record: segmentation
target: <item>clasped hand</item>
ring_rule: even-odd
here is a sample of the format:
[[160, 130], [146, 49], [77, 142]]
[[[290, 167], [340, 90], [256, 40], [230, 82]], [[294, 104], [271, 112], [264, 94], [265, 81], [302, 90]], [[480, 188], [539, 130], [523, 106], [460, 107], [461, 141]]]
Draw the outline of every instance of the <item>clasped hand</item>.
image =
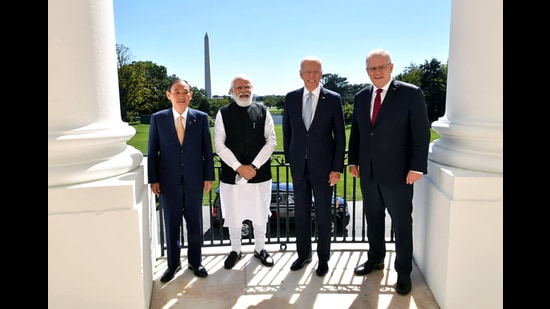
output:
[[256, 175], [256, 171], [252, 165], [242, 165], [237, 168], [236, 172], [243, 177], [248, 180], [249, 180], [255, 177]]

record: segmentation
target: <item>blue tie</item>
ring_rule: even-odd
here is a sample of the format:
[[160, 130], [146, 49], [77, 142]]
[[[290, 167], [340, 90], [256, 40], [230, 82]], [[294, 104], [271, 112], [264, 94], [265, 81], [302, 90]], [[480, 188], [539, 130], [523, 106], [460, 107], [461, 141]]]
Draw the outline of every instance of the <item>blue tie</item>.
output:
[[307, 94], [307, 98], [305, 104], [303, 115], [304, 125], [305, 123], [306, 130], [310, 130], [309, 129], [311, 123], [312, 113], [312, 98], [313, 94], [311, 92]]

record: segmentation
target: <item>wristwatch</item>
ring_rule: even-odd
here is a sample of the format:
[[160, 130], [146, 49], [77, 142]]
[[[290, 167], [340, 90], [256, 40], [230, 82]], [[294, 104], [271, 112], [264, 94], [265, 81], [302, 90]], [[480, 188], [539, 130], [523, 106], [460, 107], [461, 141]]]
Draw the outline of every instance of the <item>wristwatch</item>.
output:
[[256, 171], [259, 169], [253, 164], [250, 165], [254, 168], [255, 172]]

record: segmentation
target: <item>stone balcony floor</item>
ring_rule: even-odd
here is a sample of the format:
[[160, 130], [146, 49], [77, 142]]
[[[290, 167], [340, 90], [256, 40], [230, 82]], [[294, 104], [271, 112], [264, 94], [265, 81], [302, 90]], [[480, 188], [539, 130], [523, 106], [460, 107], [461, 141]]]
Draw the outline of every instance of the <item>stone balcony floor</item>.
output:
[[395, 292], [397, 274], [393, 268], [395, 253], [394, 244], [387, 244], [387, 251], [384, 269], [365, 276], [355, 276], [353, 270], [357, 265], [366, 261], [368, 244], [333, 243], [331, 247], [331, 257], [329, 261], [329, 273], [324, 277], [319, 277], [314, 273], [318, 263], [314, 244], [312, 261], [299, 271], [291, 271], [290, 266], [297, 257], [294, 244], [289, 244], [287, 250], [282, 251], [278, 244], [267, 244], [266, 249], [273, 257], [276, 264], [272, 267], [265, 267], [253, 255], [253, 245], [243, 245], [243, 258], [239, 260], [233, 269], [228, 270], [223, 267], [224, 261], [230, 250], [229, 246], [203, 248], [203, 264], [209, 272], [208, 278], [197, 278], [187, 267], [186, 251], [182, 250], [182, 270], [177, 273], [174, 279], [167, 283], [161, 283], [160, 278], [167, 267], [165, 258], [158, 258], [155, 264], [153, 289], [150, 308], [155, 309], [206, 308], [263, 308], [267, 309], [304, 308], [356, 308], [369, 309], [373, 308], [396, 309], [436, 309], [440, 308], [414, 262], [412, 274], [412, 291], [404, 297]]

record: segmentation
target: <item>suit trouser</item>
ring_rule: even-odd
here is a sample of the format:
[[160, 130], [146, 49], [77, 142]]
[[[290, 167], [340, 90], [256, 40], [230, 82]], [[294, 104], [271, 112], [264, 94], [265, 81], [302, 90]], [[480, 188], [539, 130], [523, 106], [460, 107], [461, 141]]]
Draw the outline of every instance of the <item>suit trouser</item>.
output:
[[189, 264], [196, 266], [200, 265], [202, 261], [202, 232], [201, 228], [202, 206], [202, 189], [192, 193], [185, 194], [182, 185], [176, 194], [160, 194], [160, 200], [163, 210], [166, 234], [167, 252], [167, 263], [168, 268], [173, 269], [181, 264], [181, 250], [182, 246], [181, 239], [181, 230], [183, 223], [183, 218], [185, 218], [187, 233], [188, 250], [187, 252]]
[[309, 177], [306, 171], [306, 177], [301, 179], [293, 178], [295, 205], [295, 213], [296, 225], [295, 223], [297, 251], [299, 259], [304, 259], [311, 256], [312, 248], [312, 224], [311, 220], [312, 206], [312, 195], [315, 195], [315, 216], [316, 228], [318, 233], [317, 244], [317, 253], [319, 261], [328, 261], [330, 258], [331, 216], [332, 210], [331, 206], [332, 188], [328, 183], [328, 174], [323, 180], [318, 177]]
[[412, 236], [412, 211], [413, 185], [401, 184], [380, 184], [367, 179], [369, 177], [361, 177], [361, 188], [363, 196], [363, 210], [367, 224], [367, 235], [369, 244], [368, 259], [375, 262], [383, 262], [386, 254], [385, 227], [385, 210], [387, 209], [392, 222], [395, 234], [395, 239], [396, 257], [394, 267], [398, 273], [409, 274], [412, 270], [413, 239]]

